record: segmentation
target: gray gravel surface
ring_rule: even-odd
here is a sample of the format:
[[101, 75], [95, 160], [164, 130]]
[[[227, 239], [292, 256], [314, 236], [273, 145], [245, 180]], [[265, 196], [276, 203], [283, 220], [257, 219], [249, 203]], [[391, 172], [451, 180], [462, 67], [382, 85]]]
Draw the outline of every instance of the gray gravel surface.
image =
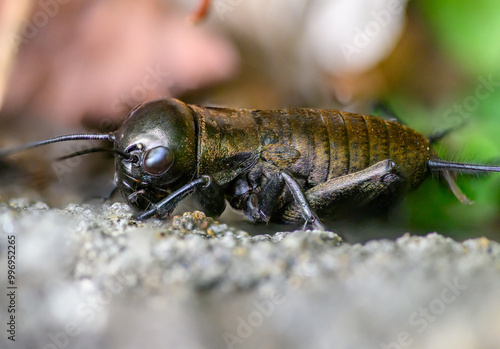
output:
[[[0, 205], [0, 318], [3, 324], [0, 336], [0, 347], [33, 348], [403, 348], [500, 348], [500, 245], [483, 238], [458, 242], [434, 233], [423, 237], [404, 235], [396, 240], [375, 240], [362, 244], [346, 244], [333, 232], [303, 231], [252, 236], [243, 231], [218, 223], [198, 212], [178, 216], [169, 221], [136, 222], [125, 204], [104, 205], [100, 207], [71, 205], [64, 209], [51, 209], [44, 203], [29, 204], [26, 200], [18, 199]], [[9, 341], [5, 319], [9, 319], [7, 289], [7, 238], [10, 234], [16, 237], [16, 342]]]

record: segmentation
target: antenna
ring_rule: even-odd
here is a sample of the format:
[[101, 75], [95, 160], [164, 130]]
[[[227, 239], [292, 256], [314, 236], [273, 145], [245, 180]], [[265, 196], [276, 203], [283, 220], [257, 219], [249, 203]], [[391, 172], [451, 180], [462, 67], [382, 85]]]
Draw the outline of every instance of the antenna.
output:
[[107, 141], [114, 142], [115, 138], [114, 134], [111, 133], [107, 134], [77, 134], [65, 135], [52, 138], [46, 140], [29, 143], [24, 145], [8, 149], [0, 150], [0, 158], [19, 152], [29, 149], [53, 143], [68, 141], [85, 140], [103, 140]]

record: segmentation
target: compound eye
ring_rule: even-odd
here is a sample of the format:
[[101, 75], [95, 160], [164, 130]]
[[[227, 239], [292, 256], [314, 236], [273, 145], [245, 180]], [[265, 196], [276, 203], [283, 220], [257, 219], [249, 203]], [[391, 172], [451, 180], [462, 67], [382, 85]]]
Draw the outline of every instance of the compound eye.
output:
[[144, 169], [148, 174], [153, 175], [160, 175], [166, 172], [172, 165], [174, 161], [174, 156], [172, 152], [166, 147], [158, 146], [147, 151], [144, 157], [143, 165]]

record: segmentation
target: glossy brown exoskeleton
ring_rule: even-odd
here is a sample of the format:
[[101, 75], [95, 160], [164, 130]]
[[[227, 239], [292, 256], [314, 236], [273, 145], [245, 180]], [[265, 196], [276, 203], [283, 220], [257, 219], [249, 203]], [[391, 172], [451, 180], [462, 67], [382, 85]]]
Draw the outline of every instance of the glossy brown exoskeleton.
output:
[[31, 147], [65, 140], [88, 139], [103, 139], [113, 142], [116, 159], [115, 182], [125, 201], [137, 211], [139, 219], [168, 216], [182, 199], [191, 194], [207, 214], [217, 216], [225, 210], [227, 200], [233, 208], [242, 211], [252, 222], [261, 223], [272, 221], [294, 223], [302, 221], [316, 228], [322, 227], [318, 217], [346, 207], [359, 207], [382, 198], [387, 199], [406, 189], [416, 188], [432, 171], [442, 172], [458, 198], [467, 200], [453, 182], [449, 172], [456, 170], [473, 172], [500, 171], [500, 167], [447, 162], [436, 158], [430, 148], [430, 140], [398, 122], [338, 111], [313, 109], [261, 110], [216, 108], [188, 105], [172, 98], [145, 103], [132, 110], [118, 131], [108, 135], [68, 135], [6, 151], [0, 156]]

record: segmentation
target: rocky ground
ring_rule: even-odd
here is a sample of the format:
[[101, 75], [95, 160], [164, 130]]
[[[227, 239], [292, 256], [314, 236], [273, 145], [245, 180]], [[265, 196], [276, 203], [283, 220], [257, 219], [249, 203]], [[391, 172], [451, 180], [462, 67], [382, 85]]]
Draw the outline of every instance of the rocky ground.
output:
[[[123, 204], [97, 206], [71, 205], [64, 209], [52, 209], [43, 203], [30, 204], [19, 198], [0, 205], [0, 317], [3, 323], [0, 338], [0, 347], [37, 348], [401, 348], [499, 348], [500, 339], [500, 245], [483, 238], [458, 242], [434, 233], [424, 237], [404, 235], [395, 240], [373, 240], [363, 244], [347, 244], [332, 232], [300, 231], [253, 236], [224, 224], [217, 223], [198, 212], [177, 217], [167, 223], [155, 220], [144, 223], [134, 221], [128, 207]], [[7, 245], [15, 245], [15, 297], [9, 297]], [[9, 340], [8, 309], [15, 308], [15, 343]]]

